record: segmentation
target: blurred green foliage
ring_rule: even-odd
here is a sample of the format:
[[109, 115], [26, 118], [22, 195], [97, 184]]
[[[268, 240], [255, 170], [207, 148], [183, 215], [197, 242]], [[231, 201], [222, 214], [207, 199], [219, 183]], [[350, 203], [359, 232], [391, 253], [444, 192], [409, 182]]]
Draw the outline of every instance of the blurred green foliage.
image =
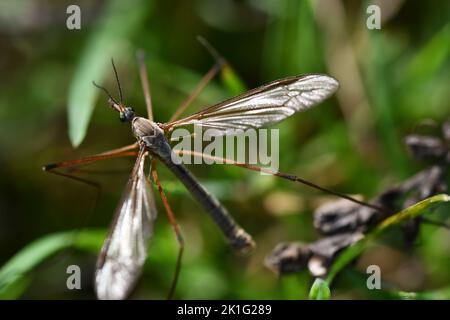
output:
[[[449, 116], [450, 86], [450, 6], [448, 2], [392, 1], [382, 1], [382, 30], [367, 30], [365, 8], [371, 2], [274, 0], [104, 1], [6, 1], [0, 3], [0, 223], [0, 279], [12, 282], [0, 282], [0, 298], [93, 298], [93, 276], [96, 256], [132, 165], [133, 159], [118, 159], [92, 165], [90, 169], [120, 169], [124, 173], [112, 175], [94, 174], [85, 176], [102, 184], [102, 193], [95, 208], [95, 191], [88, 187], [42, 172], [41, 166], [47, 163], [96, 153], [134, 142], [129, 127], [120, 123], [116, 114], [108, 108], [103, 94], [91, 85], [93, 80], [116, 92], [116, 84], [109, 60], [115, 58], [127, 103], [144, 115], [145, 108], [135, 55], [139, 48], [146, 52], [156, 121], [165, 122], [215, 61], [195, 40], [197, 35], [204, 36], [232, 66], [208, 86], [187, 112], [218, 102], [239, 92], [282, 77], [305, 73], [328, 73], [341, 81], [341, 88], [336, 96], [314, 109], [280, 123], [280, 169], [342, 192], [363, 195], [368, 198], [418, 171], [423, 165], [412, 160], [403, 144], [403, 136], [416, 130], [437, 133], [438, 127], [421, 127], [424, 118], [440, 123]], [[264, 256], [278, 243], [284, 241], [310, 241], [318, 237], [312, 226], [311, 212], [317, 205], [332, 198], [310, 189], [234, 167], [190, 166], [202, 183], [221, 200], [233, 215], [254, 237], [259, 246], [252, 256], [237, 257], [224, 242], [216, 227], [173, 177], [160, 165], [160, 175], [187, 242], [176, 298], [196, 298], [307, 299], [312, 280], [306, 271], [279, 279], [263, 266]], [[423, 226], [415, 249], [407, 253], [396, 241], [380, 240], [380, 248], [391, 248], [382, 255], [370, 249], [364, 254], [375, 259], [391, 282], [392, 290], [381, 295], [385, 298], [414, 297], [448, 298], [450, 278], [449, 232], [432, 226]], [[145, 270], [133, 298], [165, 298], [171, 283], [177, 255], [177, 244], [160, 202], [159, 214]], [[361, 298], [380, 298], [365, 288], [364, 267], [337, 277], [331, 288], [332, 297]], [[66, 267], [77, 263], [82, 269], [82, 290], [66, 290]], [[77, 3], [82, 11], [82, 29], [75, 31], [66, 29], [66, 7]], [[440, 219], [449, 219], [445, 208], [438, 211]], [[399, 275], [414, 271], [414, 277], [406, 280]]]

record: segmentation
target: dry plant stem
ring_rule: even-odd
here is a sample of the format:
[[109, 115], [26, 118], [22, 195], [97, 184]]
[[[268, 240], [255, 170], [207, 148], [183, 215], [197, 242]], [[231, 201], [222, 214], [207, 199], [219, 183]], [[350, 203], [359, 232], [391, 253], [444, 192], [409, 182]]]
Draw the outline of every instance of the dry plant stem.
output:
[[147, 111], [147, 115], [149, 120], [153, 121], [152, 103], [150, 90], [150, 86], [149, 84], [147, 71], [145, 63], [145, 55], [144, 51], [140, 50], [139, 50], [137, 54], [137, 56], [139, 67], [139, 72], [142, 86], [144, 94]]

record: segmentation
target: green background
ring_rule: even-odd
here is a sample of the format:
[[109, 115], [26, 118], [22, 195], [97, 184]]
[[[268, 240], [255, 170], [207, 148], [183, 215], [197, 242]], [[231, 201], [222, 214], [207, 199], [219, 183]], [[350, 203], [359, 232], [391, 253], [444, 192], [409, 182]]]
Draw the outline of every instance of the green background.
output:
[[[316, 108], [293, 117], [276, 126], [280, 131], [280, 169], [341, 192], [362, 195], [367, 199], [414, 174], [427, 165], [413, 160], [403, 143], [404, 136], [413, 132], [439, 134], [439, 128], [425, 123], [441, 124], [449, 115], [450, 35], [449, 3], [445, 1], [381, 1], [382, 30], [368, 30], [366, 25], [368, 1], [218, 1], [134, 1], [2, 1], [0, 5], [0, 216], [0, 266], [29, 244], [40, 238], [44, 243], [29, 249], [8, 273], [0, 273], [0, 296], [4, 298], [57, 299], [94, 298], [93, 284], [96, 256], [133, 163], [132, 159], [109, 160], [88, 168], [119, 171], [114, 174], [91, 174], [87, 177], [102, 184], [102, 193], [94, 210], [95, 192], [90, 187], [40, 171], [43, 164], [97, 153], [134, 142], [129, 126], [118, 121], [118, 116], [107, 107], [105, 96], [91, 85], [92, 79], [116, 92], [110, 58], [115, 59], [127, 104], [133, 106], [138, 114], [146, 114], [135, 55], [139, 48], [146, 52], [156, 122], [165, 122], [215, 61], [196, 40], [197, 34], [205, 37], [229, 62], [232, 68], [214, 80], [189, 109], [189, 113], [275, 79], [306, 73], [328, 73], [341, 82], [339, 93]], [[263, 265], [264, 258], [278, 243], [288, 241], [312, 241], [319, 237], [312, 225], [312, 212], [318, 205], [334, 198], [295, 184], [239, 168], [220, 165], [195, 165], [189, 167], [204, 185], [219, 198], [243, 227], [253, 235], [258, 246], [253, 254], [246, 257], [238, 256], [227, 246], [217, 228], [183, 188], [163, 166], [159, 166], [161, 178], [186, 240], [185, 256], [175, 297], [189, 299], [307, 299], [312, 280], [307, 271], [279, 278]], [[365, 252], [357, 264], [337, 278], [332, 288], [332, 298], [374, 298], [390, 296], [365, 290], [365, 266], [378, 263], [388, 290], [415, 291], [445, 290], [450, 284], [450, 232], [424, 225], [412, 250], [404, 250], [400, 230], [393, 230], [375, 246]], [[159, 214], [145, 270], [132, 297], [143, 299], [165, 298], [169, 290], [177, 256], [177, 243], [159, 200]], [[82, 290], [68, 290], [66, 268], [72, 264], [80, 265], [82, 272]], [[81, 7], [81, 30], [68, 30], [66, 9], [72, 3]], [[75, 248], [66, 248], [75, 239]], [[59, 251], [48, 258], [47, 252]]]

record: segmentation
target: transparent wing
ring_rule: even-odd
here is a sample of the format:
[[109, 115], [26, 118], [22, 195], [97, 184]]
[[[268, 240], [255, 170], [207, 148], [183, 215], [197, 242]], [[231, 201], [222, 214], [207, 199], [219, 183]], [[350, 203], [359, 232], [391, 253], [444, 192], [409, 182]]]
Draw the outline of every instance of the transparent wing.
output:
[[154, 221], [157, 215], [154, 198], [148, 181], [144, 172], [145, 155], [145, 150], [141, 149], [138, 156], [120, 203], [117, 209], [115, 218], [109, 236], [104, 244], [99, 259], [95, 279], [96, 292], [99, 299], [124, 299], [128, 296], [141, 272], [142, 267], [146, 259], [147, 255], [148, 241], [152, 234]]
[[322, 102], [336, 91], [339, 85], [337, 80], [327, 75], [313, 74], [309, 75], [285, 78], [268, 84], [252, 90], [241, 95], [205, 109], [186, 118], [163, 125], [167, 129], [191, 124], [201, 126], [205, 129], [215, 129], [211, 135], [216, 136], [231, 134], [237, 129], [245, 130], [251, 128], [258, 128], [279, 122], [297, 112], [306, 110]]

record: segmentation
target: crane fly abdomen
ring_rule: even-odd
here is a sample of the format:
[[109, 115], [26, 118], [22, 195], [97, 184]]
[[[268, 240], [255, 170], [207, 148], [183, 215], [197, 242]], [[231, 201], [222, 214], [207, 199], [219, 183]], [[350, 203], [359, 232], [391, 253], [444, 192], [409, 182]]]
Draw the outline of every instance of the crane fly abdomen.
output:
[[165, 135], [163, 129], [159, 127], [156, 123], [145, 118], [135, 117], [132, 122], [132, 126], [133, 132], [141, 145], [153, 155], [163, 162], [167, 167], [185, 186], [191, 194], [204, 208], [222, 230], [223, 233], [231, 245], [236, 249], [242, 252], [249, 252], [255, 245], [250, 235], [245, 232], [234, 220], [225, 208], [221, 205], [219, 201], [202, 186], [182, 163], [176, 163], [173, 159], [175, 156]]

